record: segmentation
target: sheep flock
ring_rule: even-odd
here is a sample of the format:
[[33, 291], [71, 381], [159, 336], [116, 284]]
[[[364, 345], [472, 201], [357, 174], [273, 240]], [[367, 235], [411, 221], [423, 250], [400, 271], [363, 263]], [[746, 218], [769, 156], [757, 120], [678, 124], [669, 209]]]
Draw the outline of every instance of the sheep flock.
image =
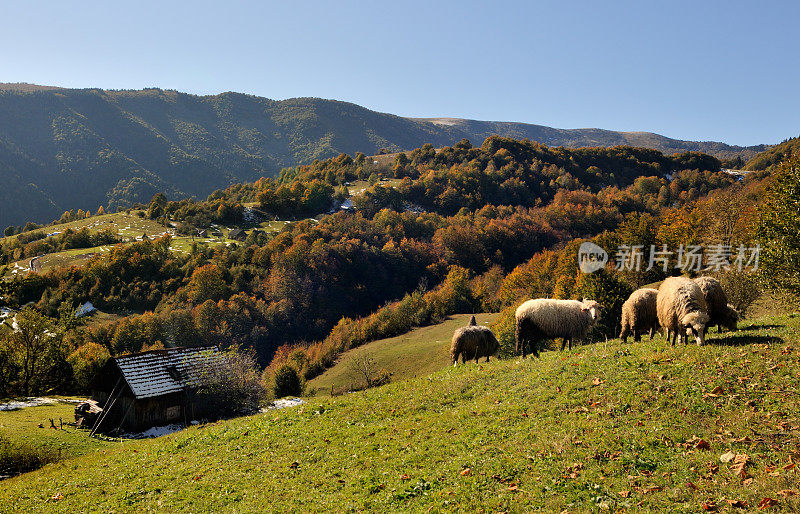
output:
[[[736, 330], [739, 314], [729, 302], [719, 281], [711, 277], [702, 276], [694, 279], [683, 277], [669, 277], [657, 288], [642, 288], [633, 292], [622, 306], [620, 339], [625, 343], [630, 335], [638, 342], [643, 334], [649, 334], [651, 341], [657, 332], [662, 331], [673, 346], [676, 342], [687, 343], [692, 337], [698, 345], [703, 345], [708, 328], [717, 324], [718, 329]], [[516, 353], [524, 358], [530, 352], [536, 358], [543, 351], [547, 340], [562, 339], [561, 350], [572, 347], [572, 340], [586, 338], [600, 319], [602, 308], [594, 299], [570, 300], [539, 298], [525, 301], [515, 310], [515, 333]], [[452, 338], [450, 355], [454, 366], [461, 357], [462, 362], [483, 357], [487, 360], [499, 350], [498, 340], [489, 328], [477, 326], [473, 315], [470, 325], [456, 329]]]

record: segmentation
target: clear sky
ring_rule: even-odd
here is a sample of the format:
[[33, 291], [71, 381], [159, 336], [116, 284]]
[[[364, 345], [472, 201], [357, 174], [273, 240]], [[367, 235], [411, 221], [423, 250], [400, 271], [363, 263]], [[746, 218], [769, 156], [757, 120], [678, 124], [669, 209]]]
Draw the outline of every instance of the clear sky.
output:
[[800, 45], [797, 38], [800, 1], [601, 2], [469, 1], [323, 1], [181, 2], [165, 0], [125, 2], [0, 0], [0, 82], [27, 82], [59, 86], [128, 89], [159, 87], [201, 94], [238, 91], [276, 99], [310, 96], [350, 101], [375, 110], [413, 117], [454, 117], [535, 123], [565, 128], [596, 127], [618, 130], [651, 131], [682, 139], [722, 141], [733, 144], [773, 143], [800, 134]]

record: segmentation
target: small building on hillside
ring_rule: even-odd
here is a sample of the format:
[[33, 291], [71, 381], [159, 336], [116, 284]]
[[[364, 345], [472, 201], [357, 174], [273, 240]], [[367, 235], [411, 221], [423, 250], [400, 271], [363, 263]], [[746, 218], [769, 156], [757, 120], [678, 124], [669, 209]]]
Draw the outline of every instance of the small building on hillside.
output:
[[91, 302], [87, 301], [87, 302], [83, 304], [76, 310], [75, 317], [78, 318], [82, 318], [87, 316], [93, 313], [97, 310]]
[[228, 238], [234, 240], [243, 241], [247, 236], [246, 232], [243, 230], [237, 228], [235, 229], [231, 229], [228, 233]]
[[139, 432], [154, 426], [176, 423], [188, 424], [192, 420], [215, 416], [205, 406], [197, 402], [194, 394], [199, 386], [204, 385], [223, 362], [222, 355], [216, 347], [178, 347], [159, 350], [153, 350], [109, 359], [98, 374], [92, 386], [92, 400], [103, 409], [92, 425], [92, 430], [106, 433], [119, 432]]

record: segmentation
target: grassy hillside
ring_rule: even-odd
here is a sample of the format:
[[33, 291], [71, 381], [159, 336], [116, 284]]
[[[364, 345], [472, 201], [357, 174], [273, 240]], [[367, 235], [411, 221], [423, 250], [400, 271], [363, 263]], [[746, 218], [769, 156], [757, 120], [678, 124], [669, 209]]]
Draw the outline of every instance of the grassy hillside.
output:
[[158, 191], [177, 197], [194, 195], [201, 198], [218, 188], [276, 174], [282, 167], [359, 151], [371, 155], [380, 149], [409, 150], [427, 143], [437, 146], [450, 145], [465, 137], [479, 145], [490, 134], [531, 138], [553, 145], [584, 146], [640, 144], [668, 152], [690, 150], [706, 151], [722, 156], [745, 153], [745, 157], [764, 148], [740, 148], [718, 143], [697, 143], [674, 140], [649, 133], [630, 134], [596, 129], [561, 130], [536, 125], [458, 120], [451, 123], [406, 118], [375, 112], [350, 103], [312, 98], [301, 98], [278, 101], [236, 93], [200, 96], [156, 89], [137, 91], [76, 90], [13, 84], [0, 86], [0, 176], [3, 185], [0, 200], [6, 208], [0, 211], [0, 227], [29, 221], [44, 222], [57, 218], [64, 210], [105, 206], [110, 210], [136, 202], [146, 202]]
[[[450, 364], [449, 350], [451, 337], [455, 329], [468, 324], [472, 314], [459, 314], [451, 316], [447, 321], [439, 324], [418, 328], [402, 335], [372, 342], [344, 353], [335, 365], [319, 376], [308, 382], [307, 391], [312, 394], [323, 395], [330, 394], [332, 387], [336, 391], [360, 385], [363, 380], [353, 369], [353, 363], [365, 358], [374, 359], [374, 370], [385, 370], [391, 373], [391, 381], [398, 381], [420, 376], [424, 376], [442, 369]], [[487, 325], [494, 321], [496, 314], [476, 314], [476, 322], [481, 325]]]
[[304, 406], [194, 428], [156, 440], [135, 442], [54, 465], [4, 482], [0, 494], [0, 509], [7, 512], [106, 510], [225, 511], [297, 510], [301, 511], [390, 510], [586, 511], [604, 509], [677, 511], [728, 510], [735, 506], [755, 510], [759, 504], [789, 512], [799, 509], [798, 492], [798, 374], [800, 317], [779, 316], [744, 324], [740, 332], [711, 336], [707, 346], [667, 347], [662, 338], [652, 342], [624, 345], [614, 341], [584, 346], [567, 353], [546, 352], [541, 359], [499, 361], [447, 368], [432, 375], [340, 397], [313, 400]]
[[[93, 232], [108, 230], [120, 236], [124, 245], [144, 235], [153, 240], [168, 232], [174, 236], [170, 247], [174, 252], [189, 253], [194, 242], [213, 246], [235, 243], [226, 237], [230, 227], [220, 227], [224, 237], [215, 237], [211, 236], [204, 238], [185, 236], [176, 236], [171, 228], [166, 228], [156, 221], [138, 216], [130, 212], [121, 212], [112, 214], [106, 214], [66, 223], [48, 226], [38, 230], [50, 233], [61, 233], [68, 229], [77, 230], [86, 228]], [[109, 252], [115, 245], [105, 245], [97, 247], [74, 249], [51, 253], [31, 258], [29, 257], [0, 268], [0, 278], [13, 276], [21, 273], [26, 274], [32, 269], [41, 273], [57, 268], [83, 265], [94, 255]], [[259, 228], [272, 232], [279, 230], [286, 223], [279, 221], [268, 221], [261, 223]], [[0, 243], [19, 236], [15, 235], [0, 239]]]
[[[56, 426], [60, 426], [59, 419], [68, 422], [74, 421], [74, 412], [75, 404], [65, 399], [56, 403], [32, 407], [28, 407], [11, 411], [0, 411], [0, 437], [19, 443], [24, 443], [32, 447], [67, 458], [82, 455], [113, 446], [116, 444], [108, 440], [97, 438], [89, 438], [87, 432], [66, 426], [57, 430], [50, 428], [50, 419], [54, 420]], [[45, 428], [39, 428], [40, 423]]]

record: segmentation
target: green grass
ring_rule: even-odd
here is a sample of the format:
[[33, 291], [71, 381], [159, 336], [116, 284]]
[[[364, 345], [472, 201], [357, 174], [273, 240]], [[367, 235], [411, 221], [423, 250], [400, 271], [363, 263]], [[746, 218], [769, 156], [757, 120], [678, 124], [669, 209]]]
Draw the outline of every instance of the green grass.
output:
[[[391, 375], [391, 380], [395, 382], [419, 376], [426, 376], [451, 364], [449, 353], [450, 343], [454, 329], [469, 324], [471, 314], [457, 314], [440, 324], [418, 328], [400, 336], [379, 340], [345, 352], [334, 366], [321, 375], [308, 382], [306, 388], [311, 394], [325, 395], [330, 393], [332, 387], [336, 390], [346, 389], [353, 385], [358, 385], [363, 379], [353, 373], [352, 362], [365, 356], [374, 359], [376, 369], [388, 371]], [[476, 314], [477, 323], [485, 325], [494, 321], [496, 314]]]
[[[310, 400], [307, 405], [194, 428], [152, 441], [138, 441], [56, 464], [4, 482], [0, 494], [0, 510], [19, 512], [50, 510], [69, 511], [343, 511], [593, 511], [602, 510], [701, 512], [704, 504], [730, 510], [727, 500], [747, 502], [751, 511], [767, 496], [778, 501], [775, 510], [798, 511], [798, 495], [783, 497], [779, 491], [798, 490], [798, 472], [790, 463], [798, 461], [800, 317], [779, 316], [743, 324], [741, 332], [710, 336], [708, 345], [670, 347], [662, 340], [623, 345], [617, 340], [578, 347], [570, 352], [546, 352], [541, 359], [518, 359], [446, 368], [430, 375], [339, 397]], [[744, 480], [719, 458], [728, 451], [749, 456]]]
[[[7, 440], [33, 448], [42, 449], [50, 453], [66, 458], [80, 456], [115, 444], [95, 438], [88, 438], [88, 432], [67, 426], [62, 430], [55, 430], [50, 427], [49, 419], [53, 419], [58, 427], [60, 417], [66, 422], [74, 422], [74, 403], [59, 402], [54, 404], [28, 407], [12, 411], [0, 411], [0, 437]], [[46, 428], [39, 428], [38, 424], [42, 425]]]
[[[94, 231], [108, 230], [120, 236], [125, 242], [120, 244], [126, 244], [144, 234], [149, 238], [156, 238], [161, 236], [166, 230], [163, 226], [155, 221], [124, 212], [109, 214], [57, 225], [50, 226], [38, 229], [47, 233], [62, 232], [69, 228], [76, 230], [86, 227]], [[115, 245], [111, 244], [92, 248], [74, 249], [51, 253], [38, 257], [41, 272], [46, 272], [53, 269], [84, 265], [96, 253], [105, 253], [111, 250]], [[173, 236], [171, 248], [176, 253], [189, 253], [193, 243], [202, 243], [212, 246], [230, 244], [236, 242], [225, 237], [194, 238], [186, 236]], [[30, 268], [31, 258], [26, 258], [11, 264], [6, 269], [5, 276], [12, 276], [14, 270], [20, 271], [15, 264], [22, 268]], [[279, 230], [282, 222], [269, 222], [270, 226]], [[0, 242], [17, 237], [17, 235], [6, 238], [0, 238]], [[227, 230], [222, 231], [227, 235]]]

